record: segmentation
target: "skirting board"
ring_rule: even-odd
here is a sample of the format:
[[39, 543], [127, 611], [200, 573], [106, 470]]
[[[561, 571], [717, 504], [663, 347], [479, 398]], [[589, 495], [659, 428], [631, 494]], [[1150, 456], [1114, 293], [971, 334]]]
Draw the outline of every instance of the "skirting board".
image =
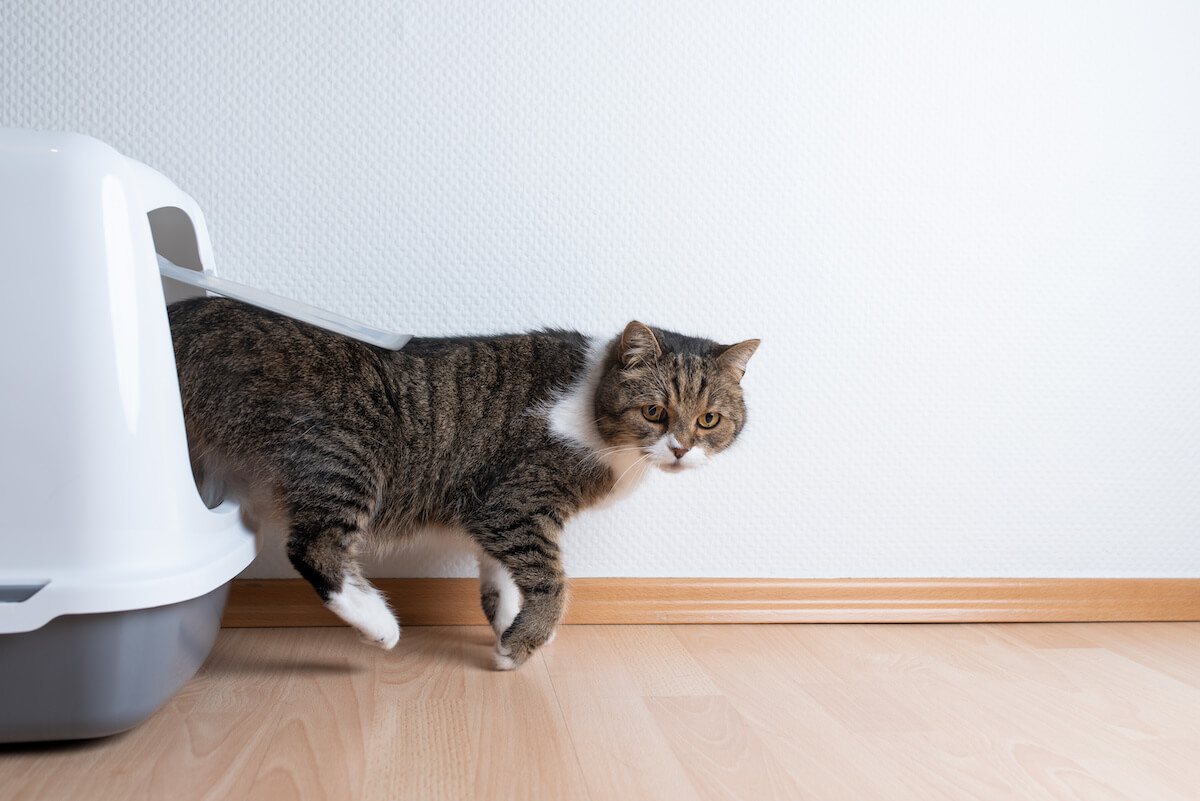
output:
[[[1061, 622], [1200, 621], [1200, 579], [784, 579], [582, 578], [572, 581], [566, 624], [591, 624], [963, 622]], [[337, 626], [343, 623], [323, 607], [313, 589], [301, 579], [234, 580], [223, 621], [225, 627]], [[476, 580], [459, 578], [374, 579], [405, 625], [485, 625]]]

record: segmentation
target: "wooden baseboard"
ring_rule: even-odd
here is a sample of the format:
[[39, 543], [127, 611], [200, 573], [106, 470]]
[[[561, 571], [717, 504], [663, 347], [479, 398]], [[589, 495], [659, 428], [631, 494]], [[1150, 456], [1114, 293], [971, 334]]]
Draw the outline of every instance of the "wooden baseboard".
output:
[[[567, 624], [762, 623], [966, 622], [1091, 622], [1200, 620], [1200, 579], [781, 579], [583, 578], [572, 581]], [[234, 580], [222, 625], [229, 627], [335, 626], [344, 624], [324, 607], [308, 584], [298, 579]], [[485, 625], [479, 603], [477, 582], [473, 579], [434, 579], [377, 579], [373, 582], [385, 593], [404, 625]]]

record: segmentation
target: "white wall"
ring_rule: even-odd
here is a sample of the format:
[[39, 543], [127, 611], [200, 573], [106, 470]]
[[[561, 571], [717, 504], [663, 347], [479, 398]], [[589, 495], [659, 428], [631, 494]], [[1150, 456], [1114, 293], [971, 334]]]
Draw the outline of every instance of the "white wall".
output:
[[[370, 0], [164, 4], [10, 0], [0, 18], [0, 124], [87, 132], [170, 175], [206, 209], [221, 274], [385, 325], [429, 335], [566, 326], [612, 335], [631, 318], [728, 340], [764, 339], [745, 379], [752, 419], [740, 445], [701, 475], [657, 476], [624, 504], [580, 517], [566, 540], [574, 575], [786, 576], [1200, 576], [1200, 47], [1200, 5], [1190, 2], [571, 2], [554, 9], [515, 4]], [[393, 574], [466, 572], [467, 561], [426, 556], [380, 568]]]

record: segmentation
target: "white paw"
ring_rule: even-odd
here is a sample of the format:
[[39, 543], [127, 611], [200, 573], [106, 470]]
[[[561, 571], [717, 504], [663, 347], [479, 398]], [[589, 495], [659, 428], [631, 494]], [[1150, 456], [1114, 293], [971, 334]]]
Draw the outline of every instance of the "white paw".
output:
[[401, 628], [396, 620], [393, 616], [389, 622], [384, 631], [374, 631], [368, 632], [360, 630], [361, 639], [366, 643], [380, 647], [385, 650], [390, 650], [396, 646], [401, 634]]
[[547, 646], [554, 642], [557, 635], [557, 629], [554, 629], [550, 635], [543, 645], [543, 647]]
[[497, 642], [494, 652], [494, 660], [496, 668], [503, 671], [512, 670], [518, 667], [517, 663], [511, 658], [511, 650], [502, 645], [501, 643]]
[[364, 587], [352, 581], [348, 581], [343, 584], [342, 590], [331, 595], [327, 603], [328, 608], [359, 631], [364, 642], [387, 649], [393, 648], [398, 642], [400, 635], [400, 626], [381, 595], [376, 589], [368, 585]]

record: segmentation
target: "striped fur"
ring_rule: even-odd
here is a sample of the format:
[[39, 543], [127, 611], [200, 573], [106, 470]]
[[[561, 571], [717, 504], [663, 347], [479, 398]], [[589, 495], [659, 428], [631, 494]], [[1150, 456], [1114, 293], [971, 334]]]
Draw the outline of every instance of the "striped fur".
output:
[[[728, 347], [631, 323], [620, 337], [597, 345], [575, 332], [551, 331], [492, 337], [413, 340], [399, 352], [386, 351], [230, 300], [215, 298], [185, 301], [169, 308], [193, 467], [203, 496], [212, 504], [228, 493], [240, 499], [250, 519], [284, 518], [288, 527], [288, 558], [332, 609], [358, 628], [366, 640], [391, 648], [399, 634], [393, 616], [361, 571], [357, 557], [365, 546], [401, 541], [429, 524], [464, 529], [481, 551], [481, 602], [498, 635], [497, 666], [517, 667], [552, 636], [565, 608], [567, 589], [558, 539], [563, 526], [576, 512], [605, 500], [633, 469], [652, 464], [675, 471], [728, 447], [746, 422], [739, 379], [756, 341]], [[711, 430], [696, 421], [709, 412], [721, 415]], [[666, 410], [660, 423], [646, 418], [648, 405]]]

